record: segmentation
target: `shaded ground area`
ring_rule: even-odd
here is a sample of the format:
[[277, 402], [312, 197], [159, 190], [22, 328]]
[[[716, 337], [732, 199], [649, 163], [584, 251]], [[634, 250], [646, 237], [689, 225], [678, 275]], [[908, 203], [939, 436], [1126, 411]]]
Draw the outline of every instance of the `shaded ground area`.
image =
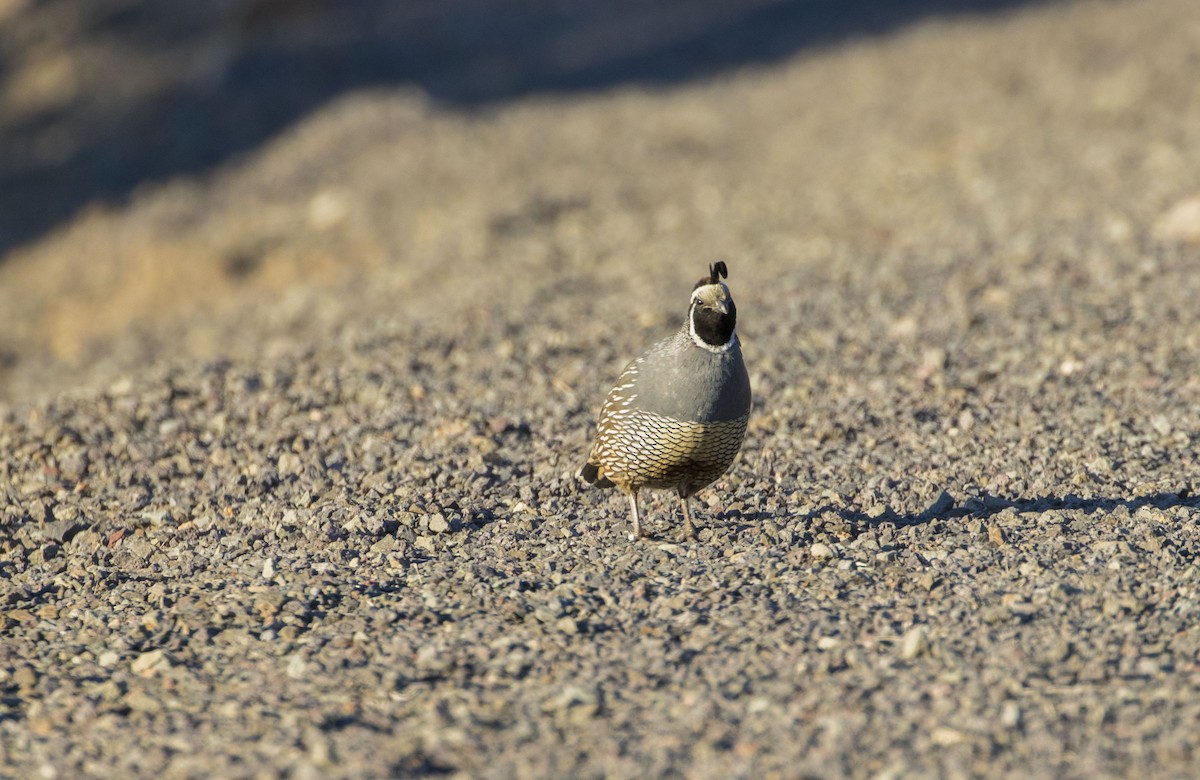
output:
[[[55, 777], [659, 776], [726, 777], [1186, 777], [1197, 760], [1200, 675], [1195, 409], [1200, 398], [1196, 193], [1200, 142], [1200, 17], [1189, 0], [1037, 4], [981, 16], [917, 16], [877, 34], [787, 51], [771, 62], [653, 87], [614, 79], [603, 92], [523, 94], [470, 111], [388, 83], [350, 91], [205, 174], [146, 184], [122, 204], [91, 208], [11, 254], [0, 267], [0, 303], [9, 358], [0, 436], [0, 775]], [[649, 542], [627, 544], [624, 500], [576, 485], [595, 409], [626, 360], [683, 320], [690, 283], [717, 257], [727, 260], [757, 404], [740, 461], [697, 505], [700, 539], [684, 541], [671, 497], [648, 509]]]
[[1029, 0], [725, 0], [591, 3], [538, 0], [446, 0], [397, 3], [375, 0], [353, 2], [254, 0], [176, 5], [133, 0], [91, 2], [6, 0], [0, 11], [0, 129], [0, 255], [36, 238], [98, 200], [121, 205], [139, 186], [203, 172], [253, 149], [323, 105], [350, 90], [379, 86], [416, 88], [442, 103], [467, 109], [536, 92], [595, 90], [629, 83], [678, 84], [746, 65], [774, 63], [801, 51], [889, 31], [930, 16], [991, 12], [1026, 4]]

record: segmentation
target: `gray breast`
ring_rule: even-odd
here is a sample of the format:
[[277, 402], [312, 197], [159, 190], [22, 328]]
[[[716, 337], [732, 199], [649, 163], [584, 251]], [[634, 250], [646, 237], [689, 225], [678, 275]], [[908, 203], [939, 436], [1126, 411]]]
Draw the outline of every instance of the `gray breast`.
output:
[[723, 352], [715, 353], [697, 346], [685, 332], [659, 343], [638, 360], [636, 379], [636, 408], [642, 411], [675, 419], [707, 423], [740, 420], [748, 415], [751, 403], [750, 385], [738, 340], [734, 338], [731, 346]]

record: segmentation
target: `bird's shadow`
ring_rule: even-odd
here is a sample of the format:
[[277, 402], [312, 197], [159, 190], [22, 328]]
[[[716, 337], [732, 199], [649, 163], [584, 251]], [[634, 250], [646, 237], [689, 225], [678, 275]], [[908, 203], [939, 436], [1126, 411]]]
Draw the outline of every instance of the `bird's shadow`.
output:
[[1142, 508], [1149, 507], [1163, 510], [1178, 507], [1200, 508], [1200, 496], [1194, 495], [1188, 487], [1176, 492], [1161, 492], [1129, 498], [1115, 497], [1084, 497], [1069, 493], [1062, 496], [1018, 497], [1005, 497], [984, 493], [959, 501], [945, 491], [925, 510], [915, 513], [898, 512], [887, 506], [880, 512], [869, 513], [857, 508], [836, 505], [828, 502], [790, 519], [801, 521], [811, 521], [831, 513], [848, 523], [858, 527], [869, 528], [890, 524], [899, 528], [923, 525], [932, 521], [965, 518], [987, 519], [1010, 509], [1022, 514], [1040, 514], [1051, 511], [1074, 510], [1090, 514], [1097, 512], [1109, 513], [1123, 507], [1132, 514]]
[[881, 511], [870, 511], [828, 501], [799, 513], [790, 512], [787, 507], [772, 511], [731, 509], [715, 512], [706, 520], [697, 520], [695, 537], [688, 539], [673, 531], [680, 518], [673, 514], [668, 502], [658, 499], [651, 504], [649, 516], [643, 516], [643, 541], [661, 544], [676, 544], [701, 539], [705, 529], [722, 529], [736, 536], [751, 531], [766, 521], [800, 529], [832, 515], [848, 525], [853, 536], [872, 528], [890, 525], [899, 528], [921, 526], [931, 522], [964, 518], [987, 519], [1011, 509], [1020, 514], [1041, 514], [1053, 511], [1081, 511], [1086, 514], [1107, 513], [1123, 508], [1132, 514], [1145, 507], [1163, 510], [1179, 507], [1200, 509], [1200, 496], [1186, 486], [1175, 492], [1160, 492], [1132, 497], [1095, 496], [1085, 497], [1071, 493], [1033, 497], [1008, 497], [984, 493], [957, 499], [945, 490], [925, 509], [919, 512], [900, 512], [885, 504]]

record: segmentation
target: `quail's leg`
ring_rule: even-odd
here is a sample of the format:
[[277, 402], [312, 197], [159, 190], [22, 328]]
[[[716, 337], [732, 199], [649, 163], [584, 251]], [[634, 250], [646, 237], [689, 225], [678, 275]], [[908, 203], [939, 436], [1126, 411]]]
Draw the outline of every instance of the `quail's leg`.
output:
[[632, 530], [629, 535], [629, 540], [634, 541], [641, 537], [640, 517], [636, 492], [630, 492], [629, 494], [631, 509]]
[[696, 532], [691, 516], [687, 497], [680, 493], [679, 496], [684, 518], [686, 534], [689, 539], [695, 538]]

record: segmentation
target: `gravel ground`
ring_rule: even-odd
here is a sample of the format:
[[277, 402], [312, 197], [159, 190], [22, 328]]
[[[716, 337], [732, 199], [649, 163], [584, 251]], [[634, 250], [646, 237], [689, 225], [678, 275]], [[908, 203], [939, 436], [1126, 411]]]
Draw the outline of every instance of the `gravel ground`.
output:
[[[9, 353], [0, 426], [0, 777], [371, 777], [443, 774], [467, 777], [1193, 777], [1200, 762], [1200, 499], [1194, 496], [1200, 370], [1197, 184], [1200, 179], [1200, 17], [1191, 0], [1038, 4], [991, 15], [937, 18], [666, 89], [631, 84], [575, 95], [536, 94], [476, 111], [441, 105], [412, 89], [366, 89], [338, 98], [255, 150], [206, 174], [149, 185], [124, 204], [90, 210], [9, 255], [0, 268]], [[699, 540], [685, 542], [671, 495], [646, 504], [649, 541], [629, 544], [624, 498], [576, 484], [597, 407], [626, 360], [682, 321], [692, 281], [718, 256], [727, 260], [756, 401], [745, 448], [729, 474], [698, 500]]]

